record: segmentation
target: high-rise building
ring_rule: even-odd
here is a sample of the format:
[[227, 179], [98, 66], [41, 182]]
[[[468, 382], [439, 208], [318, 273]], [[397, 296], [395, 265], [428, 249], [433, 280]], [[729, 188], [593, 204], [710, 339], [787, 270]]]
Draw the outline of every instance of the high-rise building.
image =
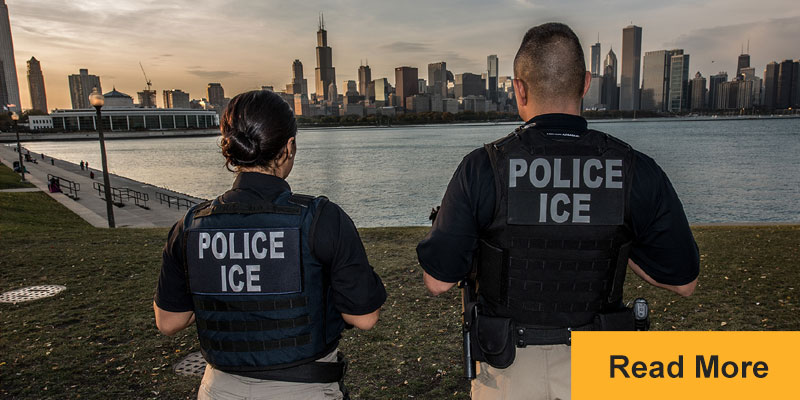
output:
[[93, 75], [89, 75], [87, 69], [80, 69], [78, 74], [73, 74], [68, 77], [71, 97], [72, 109], [82, 109], [91, 108], [89, 101], [89, 96], [95, 87], [99, 93], [102, 93], [102, 89], [99, 76]]
[[304, 77], [303, 67], [302, 62], [298, 59], [294, 59], [292, 66], [292, 79], [291, 83], [287, 84], [286, 88], [285, 93], [293, 95], [298, 94], [308, 96], [307, 87], [307, 81]]
[[360, 100], [360, 94], [358, 90], [358, 85], [356, 81], [352, 80], [347, 80], [349, 81], [345, 81], [343, 86], [345, 89], [344, 104], [357, 104]]
[[8, 9], [5, 0], [0, 0], [0, 61], [2, 68], [0, 75], [0, 89], [3, 89], [0, 93], [0, 105], [14, 104], [10, 108], [13, 112], [21, 110], [18, 81], [10, 23]]
[[640, 83], [641, 61], [642, 27], [631, 25], [623, 29], [623, 44], [621, 66], [620, 93], [619, 108], [622, 110], [638, 110], [640, 105], [640, 98], [639, 93]]
[[709, 78], [709, 84], [708, 95], [707, 108], [712, 109], [716, 109], [718, 102], [718, 91], [721, 84], [727, 81], [728, 77], [727, 72], [720, 72], [715, 75], [711, 75]]
[[792, 92], [792, 103], [794, 108], [800, 108], [800, 60], [793, 62], [794, 67], [793, 71]]
[[706, 89], [706, 79], [702, 76], [699, 70], [691, 81], [690, 88], [691, 86], [691, 110], [700, 110], [705, 109]]
[[776, 98], [776, 109], [786, 109], [792, 107], [792, 98], [794, 63], [792, 60], [784, 60], [779, 65], [778, 80]]
[[386, 78], [381, 78], [373, 81], [374, 91], [374, 102], [382, 106], [388, 105], [389, 100], [389, 95], [391, 92], [391, 86]]
[[591, 46], [591, 69], [590, 71], [593, 77], [602, 75], [604, 73], [601, 69], [601, 45], [598, 40], [598, 42]]
[[371, 70], [368, 64], [366, 65], [362, 65], [359, 67], [358, 74], [359, 79], [358, 84], [358, 89], [359, 95], [366, 99], [368, 96], [368, 84], [372, 81], [371, 74]]
[[442, 99], [447, 97], [447, 73], [446, 62], [442, 61], [436, 63], [428, 64], [428, 83], [431, 87], [431, 93], [434, 95], [440, 95]]
[[487, 86], [486, 91], [488, 100], [494, 103], [498, 103], [497, 89], [498, 85], [499, 69], [499, 61], [497, 55], [491, 55], [487, 57], [487, 72], [488, 70], [486, 81]]
[[[668, 111], [673, 112], [681, 112], [687, 109], [689, 98], [688, 88], [689, 76], [689, 68], [690, 56], [687, 54], [673, 54], [671, 58], [670, 67], [669, 92], [669, 104]], [[681, 49], [679, 53], [684, 53]]]
[[146, 89], [140, 92], [137, 92], [139, 102], [138, 107], [143, 108], [156, 108], [157, 106], [156, 102], [157, 94], [155, 90], [148, 90]]
[[619, 107], [619, 90], [617, 84], [617, 70], [618, 64], [616, 55], [611, 48], [605, 59], [603, 70], [603, 90], [602, 92], [603, 102], [608, 110], [617, 110]]
[[224, 106], [225, 101], [224, 90], [221, 83], [209, 83], [207, 87], [207, 99], [211, 104], [215, 106], [220, 107]]
[[462, 98], [470, 96], [484, 96], [484, 86], [483, 80], [480, 75], [469, 73], [464, 73], [460, 74], [456, 74], [454, 78], [455, 88], [455, 98]]
[[29, 87], [29, 91], [31, 99], [31, 109], [46, 112], [48, 111], [47, 104], [45, 85], [40, 63], [34, 56], [27, 63], [27, 74]]
[[745, 53], [738, 55], [737, 66], [737, 76], [741, 74], [742, 73], [742, 69], [751, 67], [750, 66], [750, 55], [748, 54], [743, 54]]
[[640, 99], [640, 109], [642, 110], [662, 112], [668, 109], [670, 81], [670, 63], [673, 50], [659, 50], [646, 52], [643, 59], [642, 81]]
[[324, 17], [320, 14], [319, 27], [317, 34], [316, 61], [317, 62], [315, 71], [316, 79], [316, 93], [318, 98], [321, 97], [327, 100], [330, 97], [328, 91], [332, 82], [335, 86], [335, 69], [332, 65], [332, 49], [328, 46], [327, 39], [327, 32], [324, 25]]
[[406, 101], [408, 97], [418, 93], [419, 84], [418, 83], [418, 69], [416, 68], [405, 66], [395, 68], [395, 90], [396, 94], [399, 98], [399, 104], [401, 108], [406, 109], [407, 107]]
[[190, 108], [190, 94], [177, 89], [173, 90], [164, 90], [163, 93], [164, 108]]
[[780, 69], [779, 64], [773, 61], [766, 66], [764, 73], [764, 95], [763, 106], [767, 109], [775, 109], [777, 104], [777, 97], [779, 77], [779, 71]]
[[585, 95], [583, 99], [583, 108], [586, 110], [595, 110], [600, 109], [605, 107], [603, 103], [602, 91], [603, 87], [603, 76], [593, 75], [592, 76], [589, 89]]

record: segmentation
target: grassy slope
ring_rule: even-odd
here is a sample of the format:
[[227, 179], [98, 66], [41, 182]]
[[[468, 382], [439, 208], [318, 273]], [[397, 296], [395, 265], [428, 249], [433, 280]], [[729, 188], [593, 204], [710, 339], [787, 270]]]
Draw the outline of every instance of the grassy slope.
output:
[[[170, 367], [190, 352], [199, 350], [193, 327], [171, 339], [160, 335], [155, 329], [151, 308], [152, 296], [159, 269], [160, 251], [166, 236], [166, 229], [94, 229], [42, 193], [0, 193], [0, 292], [35, 284], [63, 284], [69, 289], [56, 297], [17, 305], [0, 304], [0, 397], [23, 398], [94, 398], [103, 393], [102, 397], [137, 398], [195, 398], [199, 378], [175, 376]], [[384, 281], [389, 295], [378, 326], [370, 332], [346, 331], [341, 345], [351, 362], [347, 380], [355, 398], [468, 398], [468, 387], [461, 377], [460, 352], [459, 292], [452, 291], [436, 299], [425, 295], [413, 247], [426, 232], [426, 228], [375, 228], [360, 231], [371, 261]], [[800, 330], [800, 315], [796, 292], [800, 289], [800, 226], [780, 227], [719, 227], [694, 229], [702, 254], [701, 282], [695, 295], [685, 300], [643, 284], [637, 277], [629, 276], [625, 298], [647, 297], [653, 307], [654, 328], [664, 330]]]
[[27, 188], [31, 188], [35, 186], [27, 182], [21, 182], [19, 174], [12, 172], [14, 171], [3, 164], [0, 164], [0, 190], [4, 189]]

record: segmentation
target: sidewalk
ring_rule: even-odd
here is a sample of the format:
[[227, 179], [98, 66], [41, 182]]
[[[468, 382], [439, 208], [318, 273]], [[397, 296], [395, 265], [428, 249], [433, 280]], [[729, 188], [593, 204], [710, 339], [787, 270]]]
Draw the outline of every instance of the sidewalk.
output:
[[[93, 182], [102, 182], [102, 171], [92, 168], [95, 175], [94, 180], [89, 177], [89, 170], [82, 171], [79, 165], [55, 159], [55, 165], [51, 165], [51, 157], [42, 158], [40, 153], [30, 153], [39, 163], [25, 162], [24, 164], [28, 172], [25, 177], [40, 190], [46, 193], [94, 226], [100, 228], [108, 226], [106, 212], [106, 203], [93, 187]], [[124, 207], [113, 207], [116, 226], [137, 228], [170, 227], [187, 212], [185, 206], [178, 210], [173, 204], [171, 208], [164, 204], [159, 204], [156, 195], [156, 191], [188, 199], [199, 203], [204, 200], [111, 174], [110, 176], [111, 188], [129, 188], [149, 195], [148, 210], [137, 206], [131, 201], [125, 203]], [[62, 193], [50, 193], [47, 187], [47, 177], [48, 173], [80, 184], [79, 200], [74, 200]], [[0, 145], [0, 162], [10, 167], [18, 157], [11, 146]]]

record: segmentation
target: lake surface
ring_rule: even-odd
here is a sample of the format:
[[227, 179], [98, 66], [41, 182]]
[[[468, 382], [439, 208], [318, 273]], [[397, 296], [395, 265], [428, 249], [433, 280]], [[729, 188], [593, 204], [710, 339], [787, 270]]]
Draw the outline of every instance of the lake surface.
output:
[[[800, 222], [800, 119], [774, 119], [756, 120], [605, 122], [590, 122], [591, 127], [614, 135], [654, 158], [668, 175], [681, 198], [690, 223], [747, 222]], [[360, 227], [426, 225], [429, 210], [439, 203], [449, 181], [461, 159], [472, 150], [511, 132], [517, 124], [479, 124], [380, 128], [303, 129], [298, 134], [298, 151], [294, 169], [288, 180], [295, 192], [327, 196], [342, 207]], [[235, 175], [226, 170], [216, 137], [114, 140], [106, 142], [110, 170], [116, 174], [203, 198], [212, 198], [230, 187]], [[99, 144], [95, 141], [74, 142], [33, 142], [23, 144], [30, 150], [77, 163], [85, 159], [94, 168], [100, 168]]]

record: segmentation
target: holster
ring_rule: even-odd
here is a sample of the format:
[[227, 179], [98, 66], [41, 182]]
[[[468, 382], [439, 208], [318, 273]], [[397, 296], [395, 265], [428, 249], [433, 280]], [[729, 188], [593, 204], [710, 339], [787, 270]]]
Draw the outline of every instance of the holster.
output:
[[478, 314], [480, 309], [477, 304], [473, 304], [470, 311], [473, 316], [471, 327], [472, 337], [476, 339], [472, 341], [472, 352], [473, 358], [477, 361], [485, 362], [494, 367], [502, 369], [506, 368], [512, 364], [515, 358], [516, 352], [516, 346], [512, 337], [514, 329], [514, 321], [510, 318], [488, 316]]

